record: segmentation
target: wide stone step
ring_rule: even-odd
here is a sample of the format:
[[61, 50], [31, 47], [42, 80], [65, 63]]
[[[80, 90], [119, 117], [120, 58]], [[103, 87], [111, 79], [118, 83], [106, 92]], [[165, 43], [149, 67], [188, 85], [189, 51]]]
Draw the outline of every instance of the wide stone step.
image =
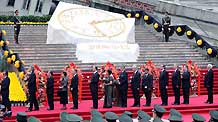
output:
[[72, 50], [55, 50], [57, 51], [49, 50], [31, 50], [33, 51], [27, 50], [29, 51], [21, 50], [13, 50], [14, 53], [18, 53], [31, 54], [59, 54], [60, 53], [65, 54], [69, 54], [70, 53], [75, 54], [76, 52]]
[[35, 53], [37, 54], [33, 54], [27, 53], [28, 54], [23, 53], [18, 55], [21, 57], [37, 57], [35, 56], [40, 57], [63, 57], [61, 58], [68, 57], [76, 57], [76, 54], [75, 53], [65, 54], [60, 54], [62, 53], [58, 54], [47, 54], [49, 53], [43, 54], [39, 54]]
[[152, 52], [153, 53], [151, 54], [151, 52], [148, 51], [146, 52], [145, 50], [144, 52], [140, 52], [140, 55], [193, 55], [191, 54], [195, 55], [193, 54], [200, 54], [202, 53], [195, 51], [197, 52], [192, 52], [194, 51], [190, 52], [167, 52], [169, 51], [161, 52]]
[[68, 60], [78, 60], [76, 59], [78, 58], [74, 57], [69, 56], [71, 57], [67, 57], [61, 58], [57, 56], [58, 57], [54, 56], [56, 57], [43, 57], [45, 56], [41, 57], [36, 56], [38, 57], [28, 57], [24, 56], [26, 57], [19, 57], [23, 60], [63, 60], [61, 61]]
[[75, 45], [71, 44], [73, 45], [69, 44], [18, 44], [20, 45], [14, 44], [9, 45], [10, 48], [76, 48], [76, 45]]
[[166, 56], [164, 57], [144, 57], [146, 58], [142, 57], [137, 59], [138, 60], [145, 60], [143, 59], [148, 60], [148, 59], [155, 60], [176, 60], [174, 61], [179, 60], [190, 60], [188, 59], [197, 60], [204, 60], [207, 58], [205, 57], [198, 57], [200, 56], [196, 57], [181, 57], [183, 56], [179, 57], [170, 57]]
[[200, 54], [188, 54], [174, 55], [168, 55], [170, 54], [166, 55], [158, 54], [160, 55], [141, 55], [137, 58], [162, 58], [167, 57], [172, 58], [176, 58], [181, 57], [179, 58], [184, 57], [204, 57]]
[[52, 47], [49, 47], [45, 48], [14, 48], [15, 51], [20, 51], [18, 50], [23, 51], [21, 50], [26, 51], [62, 51], [64, 50], [69, 51], [67, 50], [74, 51], [75, 49], [76, 48], [72, 48], [66, 47], [68, 48], [60, 47], [56, 47], [58, 48]]
[[157, 50], [147, 49], [142, 49], [144, 50], [140, 50], [140, 53], [147, 53], [145, 52], [152, 54], [154, 51], [154, 53], [157, 52], [161, 53], [164, 52], [169, 52], [174, 51], [183, 53], [188, 52], [197, 52], [197, 50], [191, 49], [176, 49], [172, 50], [168, 49], [161, 49]]

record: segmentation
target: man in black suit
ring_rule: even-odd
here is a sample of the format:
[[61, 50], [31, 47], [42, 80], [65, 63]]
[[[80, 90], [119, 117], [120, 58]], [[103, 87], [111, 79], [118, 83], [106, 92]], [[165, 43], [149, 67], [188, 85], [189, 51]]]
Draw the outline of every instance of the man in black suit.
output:
[[206, 75], [205, 76], [204, 80], [204, 84], [207, 89], [208, 93], [208, 98], [206, 102], [204, 103], [207, 103], [212, 104], [213, 102], [213, 85], [214, 79], [213, 81], [214, 76], [212, 68], [213, 66], [210, 64], [208, 64], [207, 69], [208, 67], [208, 71]]
[[186, 66], [185, 65], [184, 70], [182, 76], [182, 82], [183, 96], [184, 100], [183, 104], [189, 104], [189, 100], [190, 88], [191, 87], [190, 82], [190, 74], [188, 70], [188, 67]]
[[75, 69], [73, 69], [72, 74], [73, 72], [73, 77], [71, 81], [70, 89], [72, 94], [74, 107], [70, 108], [73, 109], [78, 109], [78, 77], [77, 70]]
[[145, 73], [142, 80], [142, 88], [144, 92], [146, 99], [146, 104], [142, 106], [150, 106], [151, 102], [151, 97], [153, 86], [153, 76], [148, 73], [149, 71], [150, 70], [146, 68], [145, 71]]
[[133, 66], [133, 71], [134, 71], [131, 81], [131, 88], [133, 93], [134, 101], [134, 105], [133, 103], [132, 107], [139, 107], [140, 105], [140, 94], [139, 96], [140, 90], [140, 86], [141, 78], [141, 74], [139, 70], [136, 66]]
[[46, 74], [48, 75], [46, 86], [46, 90], [48, 102], [49, 108], [46, 110], [54, 110], [54, 82], [53, 73], [54, 72], [50, 71]]
[[98, 109], [98, 84], [100, 75], [99, 75], [98, 71], [98, 67], [93, 67], [93, 70], [94, 72], [90, 81], [89, 80], [91, 93], [92, 94], [93, 106], [92, 108], [94, 109]]
[[128, 86], [128, 75], [126, 71], [125, 70], [125, 66], [122, 66], [121, 68], [121, 72], [119, 76], [120, 88], [120, 93], [121, 107], [127, 107], [127, 100]]
[[38, 111], [39, 110], [39, 106], [36, 98], [36, 93], [37, 89], [36, 84], [36, 76], [34, 72], [34, 67], [31, 67], [31, 73], [28, 80], [28, 84], [29, 98], [30, 105], [29, 109], [25, 112], [31, 112], [33, 107], [33, 103], [34, 104], [35, 110]]
[[8, 72], [6, 71], [4, 74], [4, 78], [1, 84], [1, 91], [2, 99], [2, 103], [5, 107], [5, 108], [1, 110], [4, 112], [5, 112], [7, 107], [7, 111], [11, 111], [11, 103], [9, 99], [9, 93], [10, 79], [8, 76]]
[[168, 72], [166, 70], [166, 66], [164, 65], [161, 67], [163, 68], [161, 72], [160, 73], [159, 84], [161, 96], [162, 104], [160, 105], [164, 106], [168, 105], [168, 95], [167, 91], [168, 85]]
[[175, 99], [174, 103], [172, 104], [175, 105], [179, 105], [180, 103], [180, 91], [181, 81], [181, 77], [179, 67], [180, 66], [174, 65], [175, 70], [172, 75], [172, 85], [174, 93]]

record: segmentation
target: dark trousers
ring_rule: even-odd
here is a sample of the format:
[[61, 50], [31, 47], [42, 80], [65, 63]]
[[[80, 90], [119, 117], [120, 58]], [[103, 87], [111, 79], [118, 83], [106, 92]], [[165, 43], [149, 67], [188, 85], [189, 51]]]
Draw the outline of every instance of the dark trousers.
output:
[[169, 26], [164, 26], [163, 28], [164, 30], [164, 34], [165, 42], [168, 42], [169, 40]]
[[135, 89], [136, 88], [132, 89], [134, 100], [134, 106], [140, 105], [140, 99], [139, 90], [137, 88]]
[[98, 106], [98, 86], [96, 83], [95, 85], [91, 84], [90, 86], [91, 90], [91, 92], [93, 103], [93, 108], [96, 108], [97, 110]]
[[183, 94], [184, 102], [182, 103], [186, 104], [189, 104], [189, 99], [190, 89], [188, 88], [183, 88]]
[[10, 110], [11, 112], [11, 103], [9, 99], [9, 95], [4, 93], [2, 93], [2, 103], [5, 107], [2, 111], [5, 112], [6, 111], [6, 107], [9, 112]]
[[73, 90], [72, 93], [73, 100], [74, 108], [78, 108], [78, 90]]
[[47, 94], [48, 104], [50, 109], [53, 110], [54, 108], [54, 99], [53, 94]]
[[39, 110], [39, 107], [38, 102], [36, 98], [36, 94], [34, 93], [30, 93], [29, 99], [30, 105], [29, 110], [32, 110], [34, 104], [35, 110]]
[[17, 43], [18, 41], [18, 39], [20, 31], [20, 26], [18, 25], [17, 24], [14, 28], [14, 38]]
[[165, 88], [160, 88], [160, 92], [161, 96], [162, 104], [168, 105], [168, 96], [167, 89]]
[[208, 98], [207, 102], [213, 103], [213, 88], [211, 87], [207, 87], [208, 94]]
[[127, 89], [120, 89], [120, 97], [121, 103], [121, 107], [127, 107]]
[[152, 91], [150, 90], [144, 90], [144, 92], [146, 99], [146, 105], [149, 106], [150, 106], [151, 102], [151, 97]]
[[173, 87], [174, 94], [175, 98], [174, 104], [180, 104], [180, 87], [176, 88], [178, 87]]

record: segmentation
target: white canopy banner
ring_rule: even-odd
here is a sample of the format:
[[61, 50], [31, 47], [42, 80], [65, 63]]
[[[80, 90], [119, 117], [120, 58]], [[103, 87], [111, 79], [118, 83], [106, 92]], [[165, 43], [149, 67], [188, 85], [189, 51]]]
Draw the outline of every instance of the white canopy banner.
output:
[[92, 63], [101, 62], [103, 63], [108, 61], [113, 62], [136, 62], [139, 54], [139, 45], [137, 44], [118, 44], [100, 43], [102, 44], [96, 43], [88, 43], [90, 44], [84, 43], [80, 43], [82, 44], [77, 44], [77, 48], [76, 55], [78, 59], [82, 61], [82, 63]]
[[131, 18], [126, 18], [124, 15], [97, 9], [84, 6], [73, 4], [68, 3], [60, 2], [57, 7], [49, 22], [48, 21], [47, 39], [47, 43], [50, 44], [67, 44], [94, 43], [135, 43], [135, 19]]

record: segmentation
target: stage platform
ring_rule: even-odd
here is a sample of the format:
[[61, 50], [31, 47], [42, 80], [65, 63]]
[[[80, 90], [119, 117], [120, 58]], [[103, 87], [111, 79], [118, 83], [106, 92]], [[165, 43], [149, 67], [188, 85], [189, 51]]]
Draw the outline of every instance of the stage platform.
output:
[[[164, 107], [167, 111], [164, 116], [165, 117], [162, 118], [167, 119], [169, 115], [169, 111], [171, 108], [175, 108], [183, 114], [183, 118], [184, 122], [191, 122], [192, 119], [191, 116], [192, 113], [198, 113], [203, 115], [206, 119], [207, 120], [209, 120], [209, 111], [212, 110], [218, 110], [218, 103], [217, 98], [218, 100], [218, 95], [214, 95], [214, 104], [206, 104], [204, 103], [208, 96], [204, 95], [200, 95], [202, 96], [195, 97], [191, 97], [190, 100], [190, 104], [188, 105], [180, 104], [182, 105], [170, 105], [174, 102], [174, 97], [169, 97], [169, 105]], [[51, 111], [46, 111], [47, 107], [42, 107], [41, 106], [40, 111], [35, 111], [27, 113], [29, 117], [30, 116], [35, 116], [39, 118], [44, 122], [54, 122], [59, 121], [59, 115], [60, 113], [65, 111], [66, 112], [73, 113], [77, 114], [81, 116], [86, 120], [90, 119], [90, 113], [92, 105], [92, 101], [90, 100], [84, 100], [80, 102], [78, 110], [73, 110], [69, 108], [72, 107], [72, 103], [71, 103], [67, 105], [68, 109], [64, 111], [59, 109], [63, 106], [58, 103], [60, 102], [55, 102], [55, 110]], [[141, 98], [141, 103], [141, 107], [130, 107], [133, 103], [133, 99], [132, 98], [128, 99], [128, 107], [126, 108], [115, 107], [108, 109], [103, 108], [103, 101], [99, 100], [99, 107], [98, 111], [104, 113], [108, 111], [112, 111], [118, 114], [120, 114], [124, 112], [125, 111], [130, 111], [134, 113], [134, 117], [138, 116], [136, 114], [138, 110], [143, 110], [149, 114], [152, 115], [152, 111], [153, 107], [154, 104], [158, 104], [162, 103], [160, 98], [152, 99], [152, 103], [151, 107], [143, 107], [142, 105], [145, 104], [145, 99]], [[23, 112], [28, 108], [24, 107], [13, 107], [12, 110], [13, 110], [13, 114], [11, 118], [8, 118], [3, 121], [5, 122], [15, 122], [15, 117], [18, 112]], [[182, 96], [181, 98], [181, 102], [183, 100]]]

